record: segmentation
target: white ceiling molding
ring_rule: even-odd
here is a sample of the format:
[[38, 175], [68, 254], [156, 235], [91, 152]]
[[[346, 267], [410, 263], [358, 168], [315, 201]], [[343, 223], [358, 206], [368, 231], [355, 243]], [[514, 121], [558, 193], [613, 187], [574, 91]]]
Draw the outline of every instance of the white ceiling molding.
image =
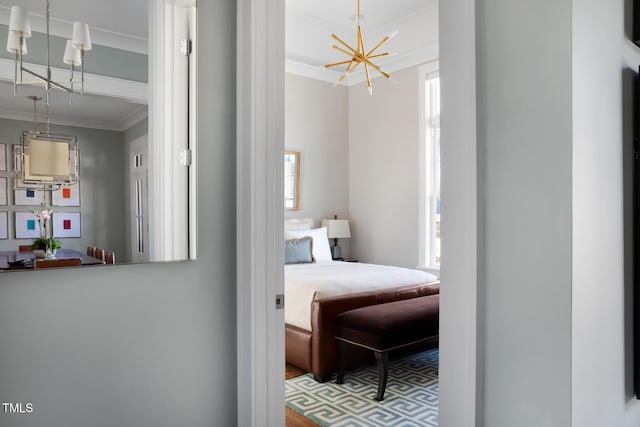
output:
[[[142, 54], [148, 55], [148, 40], [124, 34], [121, 34], [91, 26], [90, 28], [92, 43], [98, 45], [119, 49]], [[50, 20], [50, 34], [67, 39], [71, 38], [73, 23], [51, 17]], [[32, 30], [41, 33], [46, 34], [46, 21], [44, 15], [30, 13], [29, 16], [31, 24]], [[11, 8], [6, 6], [0, 6], [0, 22], [4, 23], [8, 25]]]
[[135, 111], [120, 122], [120, 128], [119, 130], [123, 131], [128, 129], [135, 125], [148, 116], [148, 105], [141, 105], [139, 109]]
[[[115, 131], [123, 131], [129, 128], [124, 122], [118, 121], [94, 120], [83, 119], [76, 117], [70, 117], [52, 114], [50, 120], [51, 124], [64, 126], [68, 126]], [[33, 123], [33, 112], [26, 112], [3, 110], [0, 109], [0, 118], [22, 121]], [[38, 115], [38, 129], [42, 131], [45, 127], [45, 123], [41, 121], [42, 117], [41, 110]]]
[[[143, 82], [138, 82], [93, 74], [85, 73], [85, 93], [112, 97], [119, 98], [125, 101], [142, 104], [148, 104], [148, 84]], [[0, 58], [0, 80], [13, 82], [14, 76], [14, 61], [9, 59]], [[68, 69], [52, 68], [52, 78], [55, 80], [68, 81]], [[28, 63], [24, 63], [25, 66], [42, 75], [46, 75], [46, 67], [40, 65]]]

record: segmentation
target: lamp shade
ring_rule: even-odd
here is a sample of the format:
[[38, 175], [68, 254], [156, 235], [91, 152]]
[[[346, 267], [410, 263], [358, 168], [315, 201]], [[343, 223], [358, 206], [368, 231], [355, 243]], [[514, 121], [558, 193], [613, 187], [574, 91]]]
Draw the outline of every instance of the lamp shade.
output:
[[90, 36], [88, 24], [79, 22], [74, 22], [73, 27], [72, 46], [77, 49], [88, 51], [92, 49], [91, 38]]
[[71, 40], [67, 40], [65, 49], [64, 54], [63, 61], [65, 64], [78, 66], [81, 65], [81, 52], [74, 47]]
[[30, 23], [28, 17], [28, 12], [26, 8], [19, 6], [12, 6], [11, 10], [9, 26], [9, 31], [13, 33], [18, 37], [22, 36], [26, 38], [31, 37], [31, 28]]
[[[15, 33], [9, 31], [7, 41], [7, 51], [13, 54], [19, 52], [20, 48], [20, 41], [19, 37], [14, 34]], [[23, 39], [22, 50], [23, 55], [27, 54], [26, 40]]]
[[37, 176], [43, 176], [64, 177], [69, 175], [70, 162], [69, 151], [69, 143], [45, 140], [31, 140], [29, 144], [30, 156], [30, 174]]
[[349, 222], [348, 220], [338, 219], [326, 219], [322, 221], [322, 227], [327, 227], [327, 232], [328, 238], [349, 238], [351, 237], [350, 233]]

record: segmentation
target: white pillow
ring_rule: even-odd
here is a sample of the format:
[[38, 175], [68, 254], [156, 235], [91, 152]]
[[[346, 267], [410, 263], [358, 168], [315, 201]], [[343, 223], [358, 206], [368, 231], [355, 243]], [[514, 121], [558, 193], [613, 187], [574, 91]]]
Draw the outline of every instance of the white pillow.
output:
[[284, 231], [290, 231], [309, 230], [313, 227], [313, 218], [305, 218], [303, 219], [289, 219], [285, 220], [284, 225]]
[[298, 239], [304, 237], [309, 236], [313, 239], [312, 252], [316, 261], [328, 260], [332, 260], [328, 237], [327, 236], [327, 228], [325, 227], [308, 230], [290, 231], [285, 231], [285, 239]]

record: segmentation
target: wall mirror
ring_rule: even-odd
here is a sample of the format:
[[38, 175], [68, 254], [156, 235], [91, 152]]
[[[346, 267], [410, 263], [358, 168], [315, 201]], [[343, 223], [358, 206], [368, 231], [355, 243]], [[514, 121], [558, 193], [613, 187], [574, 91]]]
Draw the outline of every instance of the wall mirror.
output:
[[[88, 258], [88, 248], [95, 247], [115, 254], [115, 264], [195, 259], [195, 175], [196, 43], [196, 0], [144, 0], [119, 4], [117, 8], [105, 0], [49, 0], [49, 26], [43, 0], [13, 0], [9, 4], [0, 6], [0, 42], [12, 47], [10, 37], [11, 5], [27, 9], [32, 36], [24, 38], [26, 49], [0, 49], [0, 269], [32, 255], [20, 255], [19, 248], [28, 246], [44, 232], [37, 213], [47, 208], [53, 212], [47, 223], [48, 233], [60, 241], [57, 258], [64, 258], [65, 251]], [[77, 139], [79, 171], [78, 182], [60, 187], [23, 182], [15, 170], [22, 168], [21, 137], [26, 130], [72, 136]], [[67, 40], [72, 38], [74, 21], [87, 22], [90, 34], [90, 46], [80, 58], [67, 55]], [[68, 82], [73, 72], [74, 94], [53, 88], [48, 94], [43, 84], [25, 84], [38, 81], [34, 74], [47, 75], [48, 60], [53, 81]], [[31, 70], [20, 72], [20, 66]]]
[[284, 157], [284, 192], [285, 196], [284, 205], [286, 210], [300, 210], [300, 152], [286, 151]]

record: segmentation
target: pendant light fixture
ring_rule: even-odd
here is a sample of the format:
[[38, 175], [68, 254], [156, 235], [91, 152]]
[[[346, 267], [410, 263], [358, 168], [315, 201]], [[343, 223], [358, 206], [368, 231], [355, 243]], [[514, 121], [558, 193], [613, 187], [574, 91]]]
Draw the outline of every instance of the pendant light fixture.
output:
[[[84, 93], [84, 70], [85, 52], [92, 49], [91, 39], [88, 24], [80, 22], [74, 22], [73, 26], [72, 39], [67, 41], [66, 47], [63, 58], [64, 63], [70, 65], [70, 75], [68, 79], [60, 80], [53, 80], [51, 71], [50, 58], [50, 1], [46, 0], [45, 5], [46, 31], [46, 69], [43, 75], [23, 65], [23, 58], [27, 53], [26, 39], [31, 37], [31, 27], [27, 9], [21, 6], [12, 6], [9, 25], [9, 34], [7, 40], [7, 50], [14, 55], [14, 95], [17, 95], [17, 86], [27, 84], [40, 84], [44, 85], [47, 106], [50, 104], [50, 90], [54, 87], [70, 94], [74, 93], [74, 83], [81, 83], [80, 92]], [[81, 74], [80, 79], [74, 78], [74, 69], [79, 66]], [[37, 80], [24, 80], [25, 73]]]
[[348, 56], [349, 60], [339, 62], [325, 65], [325, 69], [346, 65], [346, 70], [338, 79], [335, 84], [342, 82], [344, 78], [351, 74], [360, 64], [363, 64], [365, 72], [369, 94], [372, 94], [372, 86], [370, 72], [370, 67], [388, 79], [390, 79], [391, 75], [385, 72], [371, 60], [382, 57], [388, 56], [390, 52], [379, 53], [375, 53], [380, 47], [397, 34], [397, 30], [386, 36], [376, 45], [371, 50], [366, 51], [364, 44], [364, 40], [362, 30], [360, 24], [360, 0], [357, 0], [357, 12], [356, 16], [357, 34], [357, 48], [355, 49], [345, 42], [335, 34], [330, 35], [343, 46], [342, 47], [334, 44], [332, 48]]

